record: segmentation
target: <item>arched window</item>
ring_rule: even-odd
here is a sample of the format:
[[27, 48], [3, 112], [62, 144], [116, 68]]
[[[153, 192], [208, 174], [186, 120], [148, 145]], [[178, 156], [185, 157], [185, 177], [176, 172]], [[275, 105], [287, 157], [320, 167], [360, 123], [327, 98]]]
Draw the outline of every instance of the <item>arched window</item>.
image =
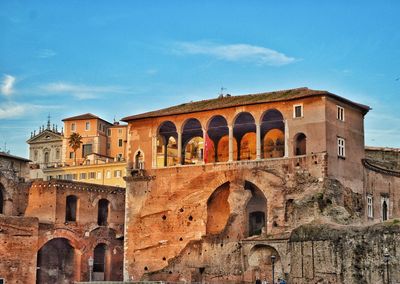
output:
[[66, 214], [65, 221], [68, 222], [76, 222], [77, 220], [77, 204], [78, 198], [74, 195], [70, 195], [66, 197]]
[[182, 164], [195, 164], [203, 162], [204, 153], [204, 149], [203, 132], [202, 127], [199, 121], [195, 117], [187, 120], [184, 124], [182, 132], [182, 149], [184, 149], [184, 154], [182, 158]]
[[50, 156], [49, 152], [45, 152], [44, 155], [44, 162], [45, 164], [49, 163], [49, 156]]
[[175, 125], [170, 121], [164, 121], [160, 126], [158, 130], [157, 141], [157, 152], [156, 159], [157, 159], [156, 163], [157, 167], [162, 167], [173, 166], [178, 163], [178, 147], [177, 142], [178, 136]]
[[266, 111], [263, 115], [261, 120], [260, 129], [261, 135], [261, 139], [262, 147], [261, 145], [262, 155], [263, 158], [273, 158], [282, 157], [285, 155], [284, 150], [285, 152], [284, 125], [284, 121], [281, 112], [275, 109], [271, 109]]
[[261, 235], [263, 228], [266, 229], [266, 221], [267, 205], [267, 201], [265, 197], [263, 192], [253, 184], [247, 181], [245, 183], [245, 190], [251, 191], [252, 198], [248, 202], [246, 206], [246, 210], [248, 218], [248, 236]]
[[295, 135], [294, 144], [294, 152], [296, 156], [299, 155], [306, 155], [306, 138], [305, 134], [301, 133], [299, 133]]
[[94, 277], [96, 281], [103, 281], [107, 279], [105, 279], [106, 263], [106, 254], [107, 248], [106, 244], [99, 244], [95, 247], [94, 251], [93, 264], [93, 269]]
[[207, 134], [206, 136], [205, 147], [205, 162], [223, 162], [228, 161], [229, 157], [229, 131], [226, 120], [222, 115], [213, 116], [208, 124]]
[[34, 152], [34, 159], [33, 157], [34, 161], [36, 161], [38, 160], [38, 152], [36, 149]]
[[387, 198], [383, 198], [382, 205], [382, 221], [385, 221], [389, 219], [388, 204], [388, 200]]
[[239, 160], [251, 160], [256, 159], [256, 128], [255, 121], [253, 117], [250, 113], [246, 112], [241, 112], [236, 118], [234, 122], [233, 134], [237, 142], [238, 147], [236, 153], [234, 151], [234, 159]]
[[100, 199], [98, 203], [98, 225], [101, 226], [107, 226], [108, 221], [109, 207], [109, 201], [106, 199]]
[[58, 148], [56, 151], [56, 159], [60, 159], [60, 151]]

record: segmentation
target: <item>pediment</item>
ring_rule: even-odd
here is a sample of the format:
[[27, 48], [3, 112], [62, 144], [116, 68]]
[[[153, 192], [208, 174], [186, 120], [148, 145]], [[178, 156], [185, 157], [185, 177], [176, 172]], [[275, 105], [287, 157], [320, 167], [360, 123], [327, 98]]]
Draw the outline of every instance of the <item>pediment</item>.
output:
[[41, 133], [31, 138], [26, 142], [30, 144], [38, 143], [57, 142], [59, 141], [60, 143], [62, 140], [63, 136], [60, 134], [55, 133], [49, 130], [46, 130]]

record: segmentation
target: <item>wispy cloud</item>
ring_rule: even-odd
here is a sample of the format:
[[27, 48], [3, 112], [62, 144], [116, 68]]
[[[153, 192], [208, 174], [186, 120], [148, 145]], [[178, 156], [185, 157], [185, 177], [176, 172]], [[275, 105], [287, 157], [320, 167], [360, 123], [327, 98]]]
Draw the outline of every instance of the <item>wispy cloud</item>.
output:
[[20, 118], [26, 116], [30, 116], [33, 111], [40, 111], [50, 109], [59, 108], [58, 106], [48, 105], [25, 104], [21, 103], [20, 103], [11, 102], [9, 103], [0, 104], [0, 119], [9, 119]]
[[218, 59], [234, 62], [248, 62], [263, 65], [279, 66], [292, 63], [296, 61], [296, 59], [285, 54], [272, 49], [260, 46], [245, 44], [218, 44], [211, 42], [177, 42], [173, 44], [173, 52], [180, 54], [203, 55], [213, 56]]
[[5, 74], [2, 81], [0, 90], [3, 95], [10, 96], [13, 92], [14, 94], [14, 86], [16, 79], [14, 76], [9, 75]]
[[41, 59], [48, 58], [52, 57], [58, 54], [53, 50], [51, 49], [43, 49], [39, 51], [37, 55], [38, 58], [43, 58]]
[[47, 94], [69, 94], [79, 100], [84, 100], [97, 98], [104, 94], [110, 94], [108, 95], [117, 94], [128, 93], [128, 89], [118, 86], [98, 86], [78, 84], [74, 84], [62, 82], [58, 82], [54, 83], [50, 83], [40, 86], [40, 89]]

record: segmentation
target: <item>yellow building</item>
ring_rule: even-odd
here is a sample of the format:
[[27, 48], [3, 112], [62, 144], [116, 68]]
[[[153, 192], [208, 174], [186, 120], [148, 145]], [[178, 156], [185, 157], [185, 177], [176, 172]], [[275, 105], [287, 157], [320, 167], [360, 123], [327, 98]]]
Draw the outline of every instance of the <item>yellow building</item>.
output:
[[62, 167], [48, 168], [44, 169], [44, 173], [47, 179], [55, 179], [72, 180], [82, 182], [105, 185], [122, 187], [126, 187], [126, 184], [123, 178], [126, 174], [126, 162], [115, 162], [113, 161], [103, 162], [97, 159], [98, 163], [91, 164], [87, 165], [67, 166]]

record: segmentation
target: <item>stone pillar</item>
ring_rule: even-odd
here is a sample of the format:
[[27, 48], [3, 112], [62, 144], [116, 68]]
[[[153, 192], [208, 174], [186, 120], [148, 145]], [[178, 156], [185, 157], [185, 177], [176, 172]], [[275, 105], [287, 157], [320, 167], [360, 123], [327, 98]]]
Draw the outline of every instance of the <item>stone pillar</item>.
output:
[[229, 127], [228, 125], [229, 133], [229, 158], [228, 162], [232, 162], [233, 160], [233, 138], [234, 140], [233, 135], [233, 127], [231, 124]]
[[204, 129], [202, 129], [203, 133], [203, 158], [202, 156], [203, 160], [202, 163], [205, 164], [206, 150], [206, 145], [207, 135], [207, 131]]
[[289, 133], [288, 124], [287, 120], [284, 120], [284, 138], [285, 142], [284, 140], [285, 145], [284, 152], [285, 150], [284, 157], [289, 157]]
[[259, 160], [261, 159], [261, 135], [260, 124], [257, 123], [256, 126], [256, 159]]
[[74, 270], [74, 279], [76, 282], [80, 282], [81, 280], [81, 260], [82, 254], [80, 250], [75, 248], [74, 251], [74, 266], [73, 264]]
[[181, 165], [182, 163], [182, 133], [180, 132], [178, 132], [178, 142], [177, 140], [178, 146], [177, 145], [178, 150], [178, 165]]
[[152, 137], [152, 168], [156, 168], [157, 166], [157, 137], [158, 136], [154, 135]]

